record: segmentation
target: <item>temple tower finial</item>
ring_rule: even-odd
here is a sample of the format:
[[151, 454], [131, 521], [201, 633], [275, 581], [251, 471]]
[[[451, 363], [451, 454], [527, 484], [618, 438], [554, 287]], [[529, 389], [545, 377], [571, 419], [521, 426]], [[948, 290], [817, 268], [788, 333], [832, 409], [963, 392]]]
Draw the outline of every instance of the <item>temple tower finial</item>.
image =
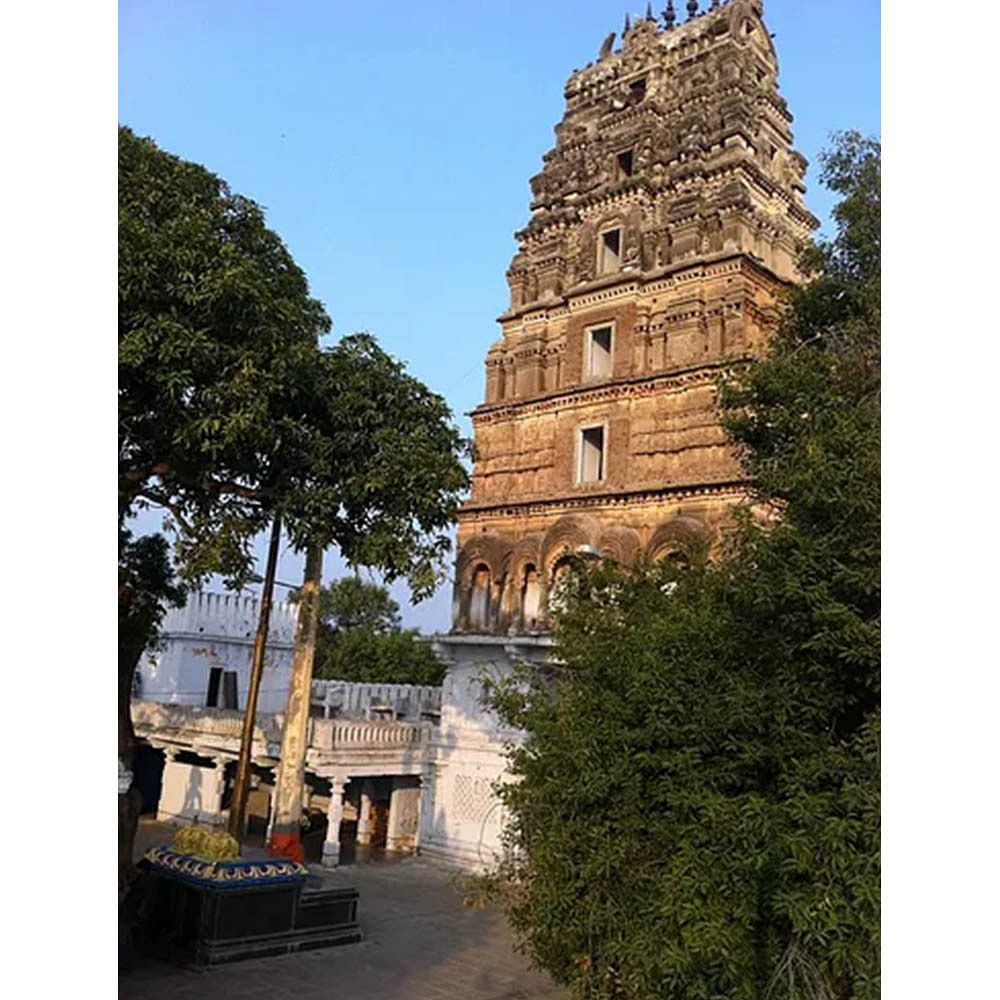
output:
[[623, 30], [623, 36], [628, 33], [631, 27], [630, 20], [630, 15], [626, 12]]
[[676, 18], [676, 14], [672, 0], [668, 0], [666, 7], [662, 13], [666, 29], [669, 30], [675, 26]]
[[688, 16], [688, 20], [692, 19], [698, 15], [698, 4], [697, 0], [688, 0], [687, 6]]

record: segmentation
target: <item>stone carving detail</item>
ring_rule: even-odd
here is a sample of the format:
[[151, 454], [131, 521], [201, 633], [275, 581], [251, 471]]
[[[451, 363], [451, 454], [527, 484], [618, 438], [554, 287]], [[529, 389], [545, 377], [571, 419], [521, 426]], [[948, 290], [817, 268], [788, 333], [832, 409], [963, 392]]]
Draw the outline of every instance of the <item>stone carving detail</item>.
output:
[[[734, 203], [746, 208], [744, 193], [750, 186], [763, 187], [783, 201], [787, 211], [778, 219], [776, 236], [796, 241], [807, 235], [814, 221], [800, 204], [805, 160], [791, 149], [790, 116], [776, 88], [777, 62], [756, 8], [745, 0], [732, 1], [670, 31], [644, 19], [627, 31], [622, 49], [607, 52], [599, 62], [571, 75], [566, 87], [566, 115], [556, 129], [557, 145], [543, 157], [543, 171], [531, 179], [533, 218], [519, 236], [521, 247], [510, 272], [512, 309], [525, 308], [551, 287], [569, 289], [593, 277], [593, 260], [586, 241], [565, 259], [574, 263], [548, 285], [532, 277], [546, 255], [537, 240], [556, 227], [580, 225], [587, 210], [620, 192], [645, 210], [674, 199], [679, 179], [702, 192], [716, 194], [715, 213]], [[643, 217], [626, 235], [622, 266], [653, 266], [644, 253], [651, 221]], [[755, 26], [750, 42], [732, 26], [746, 22]], [[746, 225], [751, 226], [757, 209], [747, 208]], [[661, 240], [660, 267], [669, 265]], [[744, 178], [731, 186], [722, 180], [735, 175]]]

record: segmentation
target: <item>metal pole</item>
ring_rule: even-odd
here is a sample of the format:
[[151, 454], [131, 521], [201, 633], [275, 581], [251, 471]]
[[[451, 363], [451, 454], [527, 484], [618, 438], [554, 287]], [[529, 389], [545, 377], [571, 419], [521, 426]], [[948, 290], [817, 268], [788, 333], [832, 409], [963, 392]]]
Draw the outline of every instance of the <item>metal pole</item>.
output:
[[281, 516], [276, 514], [273, 520], [261, 600], [259, 620], [255, 639], [245, 714], [242, 727], [241, 742], [229, 819], [229, 832], [241, 845], [245, 833], [247, 805], [256, 710], [268, 632], [281, 531]]
[[274, 799], [274, 819], [267, 847], [269, 853], [301, 862], [303, 855], [300, 834], [300, 819], [302, 811], [305, 760], [306, 756], [312, 673], [317, 631], [323, 552], [322, 547], [310, 545], [306, 553], [306, 564], [299, 608], [299, 616], [295, 646]]

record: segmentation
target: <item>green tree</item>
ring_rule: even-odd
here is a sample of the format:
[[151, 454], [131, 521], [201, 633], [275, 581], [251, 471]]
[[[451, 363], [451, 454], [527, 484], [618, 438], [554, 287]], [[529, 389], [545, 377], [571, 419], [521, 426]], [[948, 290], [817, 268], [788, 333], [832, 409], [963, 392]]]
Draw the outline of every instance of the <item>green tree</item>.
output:
[[[136, 667], [143, 650], [154, 642], [168, 606], [182, 606], [185, 598], [185, 588], [177, 582], [170, 560], [167, 539], [158, 534], [135, 538], [128, 529], [119, 526], [118, 607], [119, 707], [118, 712], [119, 731], [118, 736], [119, 757], [124, 762], [130, 762], [134, 736], [129, 709], [132, 685]], [[119, 869], [120, 877], [130, 868], [132, 842], [140, 808], [135, 792], [119, 797]]]
[[496, 689], [492, 701], [503, 718], [526, 733], [511, 756], [515, 780], [500, 791], [512, 815], [505, 860], [474, 888], [502, 900], [528, 954], [579, 997], [743, 1000], [876, 997], [879, 993], [879, 527], [880, 153], [878, 143], [849, 132], [822, 159], [824, 181], [841, 195], [835, 237], [810, 249], [803, 259], [814, 279], [791, 295], [789, 317], [763, 361], [730, 372], [719, 389], [723, 418], [753, 483], [754, 504], [739, 513], [723, 557], [685, 573], [661, 564], [628, 572], [607, 563], [575, 573], [555, 628], [558, 664], [543, 675], [526, 671]]
[[319, 622], [315, 659], [316, 677], [363, 683], [379, 683], [437, 685], [443, 682], [445, 667], [434, 654], [428, 643], [421, 641], [417, 630], [402, 630], [398, 604], [385, 587], [352, 574], [322, 588], [319, 605]]
[[151, 504], [170, 511], [185, 547], [183, 565], [193, 574], [220, 572], [241, 583], [252, 565], [251, 540], [271, 519], [259, 496], [280, 483], [283, 469], [273, 458], [289, 442], [309, 444], [300, 420], [302, 390], [318, 352], [318, 339], [331, 325], [321, 304], [309, 296], [306, 279], [276, 234], [266, 228], [262, 211], [253, 201], [231, 193], [226, 183], [202, 167], [161, 151], [152, 141], [119, 128], [119, 518]]
[[321, 623], [333, 631], [365, 629], [377, 634], [389, 633], [399, 628], [401, 624], [399, 606], [384, 586], [363, 579], [357, 575], [349, 575], [324, 587], [320, 595], [319, 613]]
[[[181, 577], [192, 584], [219, 572], [235, 587], [247, 581], [253, 572], [252, 540], [278, 514], [295, 549], [337, 546], [351, 564], [376, 566], [389, 581], [406, 576], [417, 600], [433, 591], [449, 547], [448, 530], [468, 477], [461, 460], [466, 449], [444, 401], [411, 376], [367, 334], [357, 334], [321, 350], [318, 338], [331, 327], [323, 306], [309, 295], [307, 280], [275, 233], [266, 228], [261, 209], [201, 166], [183, 161], [123, 127], [119, 131], [119, 524], [148, 505], [168, 510], [176, 537], [175, 552]], [[133, 642], [134, 662], [120, 654], [119, 732], [130, 732], [128, 694], [141, 647]], [[124, 766], [131, 764], [131, 742], [122, 750]]]

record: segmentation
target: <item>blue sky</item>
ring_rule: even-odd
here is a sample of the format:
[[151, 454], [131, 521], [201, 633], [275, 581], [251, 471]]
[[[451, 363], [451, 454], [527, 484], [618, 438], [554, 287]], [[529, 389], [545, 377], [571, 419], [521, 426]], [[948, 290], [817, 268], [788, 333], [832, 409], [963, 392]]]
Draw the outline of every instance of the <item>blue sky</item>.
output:
[[[504, 274], [516, 247], [512, 233], [528, 221], [529, 177], [538, 172], [563, 109], [562, 88], [570, 72], [594, 59], [605, 36], [646, 5], [589, 0], [399, 3], [231, 0], [121, 0], [119, 7], [119, 120], [171, 152], [203, 164], [266, 208], [268, 224], [280, 234], [334, 320], [333, 337], [368, 329], [418, 377], [447, 399], [464, 433], [472, 434], [465, 413], [483, 399], [483, 355], [499, 333], [494, 319], [508, 304]], [[880, 6], [877, 0], [767, 0], [764, 15], [779, 55], [779, 87], [792, 112], [796, 147], [810, 160], [807, 202], [826, 228], [832, 197], [816, 183], [817, 154], [833, 130], [853, 128], [874, 136], [880, 133]], [[410, 608], [404, 587], [394, 588], [407, 624], [428, 631], [447, 631], [450, 614], [450, 583], [432, 599]], [[278, 577], [294, 583], [301, 577], [301, 557], [284, 552]], [[340, 564], [332, 553], [324, 566], [327, 580], [339, 575]], [[155, 531], [160, 517], [147, 515], [139, 528]], [[681, 18], [687, 4], [674, 0]]]

